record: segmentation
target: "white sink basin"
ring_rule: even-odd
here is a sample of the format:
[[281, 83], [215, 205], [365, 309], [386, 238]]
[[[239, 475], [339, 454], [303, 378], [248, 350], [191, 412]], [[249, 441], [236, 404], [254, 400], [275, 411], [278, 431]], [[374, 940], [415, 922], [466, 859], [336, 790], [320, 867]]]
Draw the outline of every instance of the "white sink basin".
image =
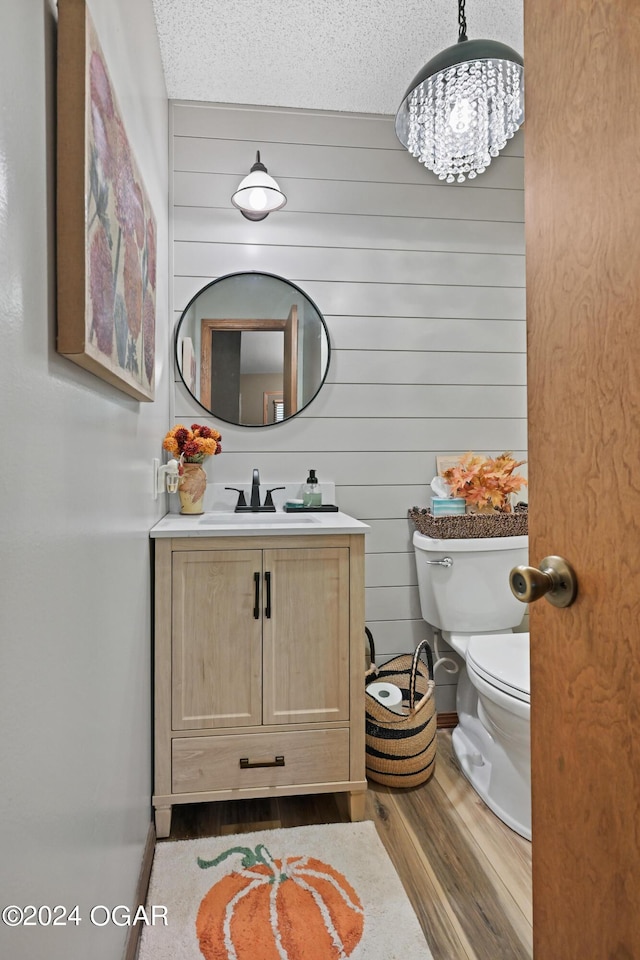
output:
[[199, 516], [169, 513], [154, 526], [150, 533], [151, 537], [218, 537], [227, 538], [236, 537], [245, 538], [253, 536], [264, 537], [301, 537], [366, 533], [370, 528], [364, 523], [339, 511], [328, 511], [317, 513], [275, 511], [271, 513], [236, 513], [224, 509], [208, 511]]
[[199, 523], [218, 526], [243, 527], [294, 525], [312, 525], [321, 522], [316, 515], [280, 512], [270, 513], [235, 513], [231, 514], [210, 512], [203, 515]]

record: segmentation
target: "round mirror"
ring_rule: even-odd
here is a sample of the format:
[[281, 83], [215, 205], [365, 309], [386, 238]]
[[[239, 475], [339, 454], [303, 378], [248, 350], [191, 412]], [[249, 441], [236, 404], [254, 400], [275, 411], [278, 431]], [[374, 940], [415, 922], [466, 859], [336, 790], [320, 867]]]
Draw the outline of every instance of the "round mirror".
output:
[[218, 419], [239, 425], [264, 426], [290, 419], [306, 407], [317, 394], [327, 375], [330, 353], [328, 332], [324, 319], [311, 299], [296, 285], [272, 274], [244, 272], [224, 276], [208, 284], [193, 297], [180, 318], [175, 337], [176, 364], [187, 390], [202, 407]]

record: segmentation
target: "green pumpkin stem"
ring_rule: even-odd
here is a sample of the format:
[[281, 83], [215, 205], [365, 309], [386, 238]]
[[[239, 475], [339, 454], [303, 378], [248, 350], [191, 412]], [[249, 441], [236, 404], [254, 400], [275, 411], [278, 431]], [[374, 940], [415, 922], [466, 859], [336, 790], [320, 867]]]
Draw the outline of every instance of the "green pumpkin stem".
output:
[[204, 860], [198, 857], [197, 862], [200, 868], [205, 869], [219, 864], [233, 854], [240, 854], [244, 857], [241, 862], [242, 866], [246, 868], [256, 865], [260, 863], [271, 868], [269, 863], [262, 854], [262, 850], [266, 852], [268, 857], [272, 860], [271, 856], [266, 848], [263, 844], [258, 844], [254, 851], [247, 847], [243, 847], [237, 846], [229, 849], [214, 859], [209, 861]]

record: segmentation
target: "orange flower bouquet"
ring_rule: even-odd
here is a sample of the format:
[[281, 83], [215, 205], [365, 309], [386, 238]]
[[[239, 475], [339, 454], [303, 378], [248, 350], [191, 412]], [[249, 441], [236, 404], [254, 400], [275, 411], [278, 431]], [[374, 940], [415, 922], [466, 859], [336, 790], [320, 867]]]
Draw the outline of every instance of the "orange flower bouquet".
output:
[[451, 489], [451, 496], [464, 498], [467, 504], [477, 513], [512, 512], [511, 495], [517, 493], [522, 487], [527, 485], [527, 479], [513, 472], [527, 461], [517, 461], [507, 452], [496, 458], [489, 458], [469, 452], [461, 457], [457, 465], [443, 472], [443, 478]]
[[203, 514], [203, 499], [206, 489], [207, 478], [202, 464], [207, 457], [222, 453], [221, 434], [215, 429], [193, 423], [190, 430], [180, 424], [167, 433], [163, 442], [163, 448], [179, 459], [178, 469], [179, 479], [178, 491], [181, 503], [181, 514]]
[[192, 424], [190, 431], [180, 423], [166, 434], [163, 444], [163, 448], [178, 457], [181, 464], [185, 462], [202, 463], [206, 457], [219, 454], [222, 450], [221, 443], [221, 434], [214, 429], [196, 424]]

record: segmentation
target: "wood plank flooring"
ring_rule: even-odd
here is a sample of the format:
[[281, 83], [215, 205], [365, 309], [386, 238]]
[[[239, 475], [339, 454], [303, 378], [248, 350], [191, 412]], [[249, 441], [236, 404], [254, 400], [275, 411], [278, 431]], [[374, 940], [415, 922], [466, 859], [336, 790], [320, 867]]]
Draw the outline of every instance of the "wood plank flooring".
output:
[[[438, 731], [438, 752], [435, 775], [430, 782], [411, 790], [393, 790], [371, 783], [367, 794], [366, 817], [373, 820], [408, 894], [435, 960], [529, 960], [532, 956], [531, 881], [531, 844], [511, 831], [486, 808], [459, 771], [452, 752], [450, 731]], [[329, 794], [315, 796], [174, 806], [170, 841], [316, 823], [348, 821], [345, 797]]]

